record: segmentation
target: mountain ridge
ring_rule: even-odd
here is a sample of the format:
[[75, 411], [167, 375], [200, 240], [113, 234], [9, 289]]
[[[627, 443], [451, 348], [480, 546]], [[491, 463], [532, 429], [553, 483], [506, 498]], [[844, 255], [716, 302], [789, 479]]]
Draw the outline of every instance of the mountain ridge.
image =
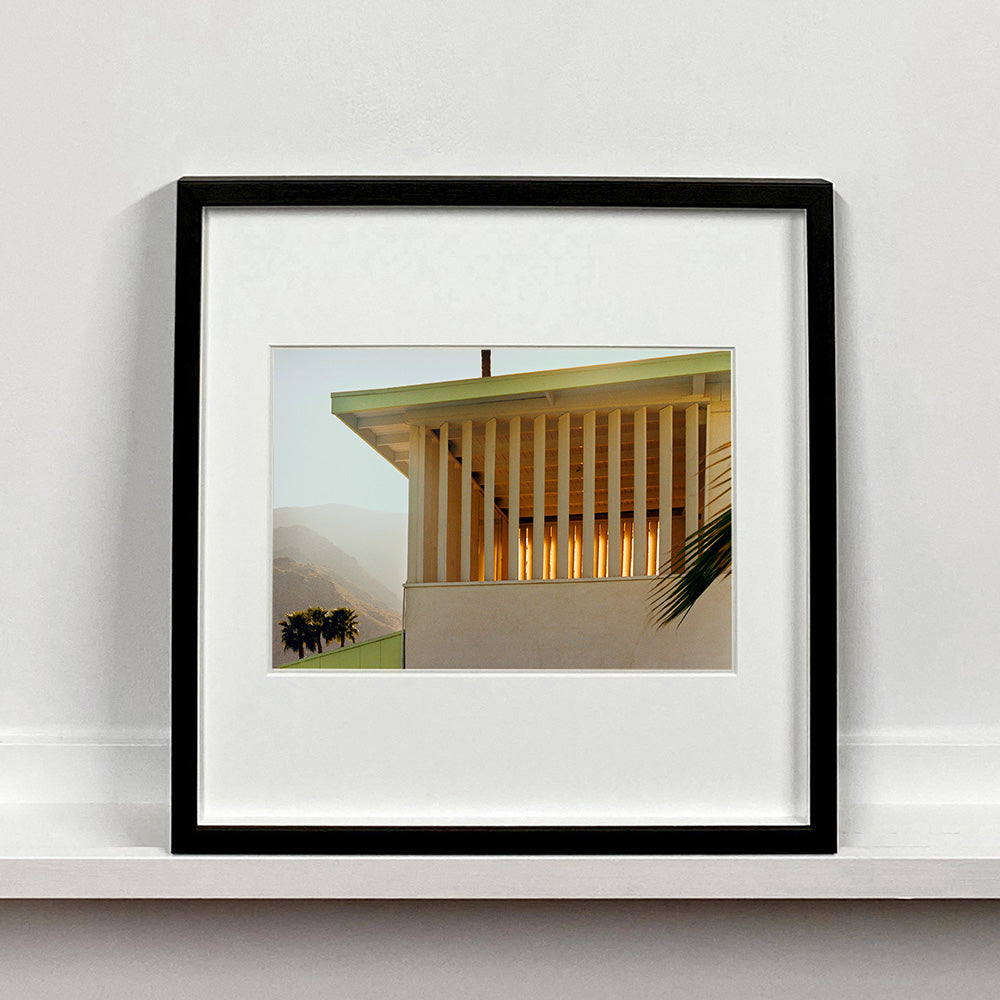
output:
[[398, 608], [401, 612], [402, 594], [401, 589], [394, 593], [366, 571], [360, 562], [326, 537], [301, 524], [274, 528], [272, 554], [273, 558], [289, 557], [299, 563], [316, 566], [329, 572], [332, 578], [355, 592], [359, 598], [367, 602], [383, 606], [387, 610]]
[[338, 607], [351, 607], [357, 614], [360, 640], [375, 638], [401, 629], [401, 615], [373, 601], [363, 599], [357, 591], [351, 589], [348, 582], [336, 580], [325, 567], [298, 561], [288, 556], [280, 556], [273, 559], [272, 582], [272, 664], [276, 666], [295, 661], [298, 657], [297, 650], [284, 650], [280, 635], [280, 621], [287, 614], [317, 605], [330, 609]]
[[[272, 522], [275, 530], [299, 526], [309, 530], [320, 536], [347, 556], [357, 561], [365, 574], [394, 595], [401, 595], [406, 576], [407, 516], [402, 513], [372, 510], [340, 504], [274, 508]], [[315, 563], [317, 559], [306, 559]], [[362, 589], [372, 589], [363, 585]]]

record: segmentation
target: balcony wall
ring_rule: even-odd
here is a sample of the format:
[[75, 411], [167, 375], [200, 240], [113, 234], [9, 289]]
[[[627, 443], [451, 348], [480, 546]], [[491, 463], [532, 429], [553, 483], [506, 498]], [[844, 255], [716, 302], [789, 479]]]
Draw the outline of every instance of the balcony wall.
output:
[[518, 669], [727, 670], [732, 668], [732, 580], [719, 581], [705, 594], [679, 628], [671, 625], [657, 631], [648, 621], [649, 578], [570, 580], [407, 585], [404, 595], [405, 669]]

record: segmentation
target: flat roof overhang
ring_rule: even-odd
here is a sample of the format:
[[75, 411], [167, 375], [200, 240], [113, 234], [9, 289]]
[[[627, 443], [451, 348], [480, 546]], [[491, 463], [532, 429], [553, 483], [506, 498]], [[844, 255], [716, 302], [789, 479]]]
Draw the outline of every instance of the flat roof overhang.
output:
[[467, 379], [405, 386], [331, 393], [331, 412], [402, 473], [408, 475], [409, 427], [418, 423], [434, 428], [447, 421], [451, 424], [472, 420], [590, 411], [606, 412], [612, 409], [649, 405], [707, 403], [720, 398], [720, 387], [730, 385], [731, 351], [725, 350], [609, 364]]

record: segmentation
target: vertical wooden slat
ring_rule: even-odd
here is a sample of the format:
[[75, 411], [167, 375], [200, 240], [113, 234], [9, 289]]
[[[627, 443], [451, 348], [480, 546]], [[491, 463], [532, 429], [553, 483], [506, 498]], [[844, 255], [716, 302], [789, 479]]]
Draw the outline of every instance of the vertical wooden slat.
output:
[[484, 501], [483, 536], [484, 580], [491, 581], [495, 579], [495, 545], [494, 540], [495, 514], [495, 470], [496, 448], [496, 418], [491, 418], [486, 422], [485, 433]]
[[581, 575], [586, 578], [593, 577], [595, 572], [594, 547], [595, 525], [595, 498], [596, 436], [596, 413], [591, 411], [584, 414], [583, 421], [583, 466], [582, 473], [583, 479], [582, 488], [583, 496], [581, 536], [582, 547], [581, 556]]
[[520, 540], [520, 467], [521, 423], [520, 417], [512, 417], [509, 422], [508, 477], [508, 579], [515, 580], [522, 578], [519, 568], [523, 563], [523, 552]]
[[661, 567], [671, 559], [672, 539], [673, 475], [673, 406], [667, 406], [659, 411], [659, 513], [657, 567]]
[[485, 569], [486, 556], [484, 542], [484, 531], [485, 523], [484, 510], [485, 506], [483, 494], [478, 491], [473, 490], [473, 509], [472, 513], [473, 521], [472, 560], [472, 579], [476, 581], [486, 580]]
[[[548, 579], [550, 575], [549, 566], [549, 562], [552, 551], [550, 543], [550, 528], [548, 524], [543, 524], [541, 539], [542, 551], [542, 568], [541, 573], [538, 579]], [[536, 578], [533, 570], [532, 572], [532, 579]]]
[[707, 509], [709, 502], [709, 484], [712, 478], [710, 467], [712, 451], [719, 442], [714, 441], [713, 428], [713, 414], [711, 402], [705, 406], [705, 476], [704, 505]]
[[422, 581], [427, 582], [437, 581], [438, 494], [438, 473], [439, 447], [432, 431], [428, 428], [424, 437], [424, 466], [425, 470], [423, 480], [424, 493], [423, 506], [424, 513], [423, 530], [423, 560]]
[[461, 452], [461, 516], [460, 581], [467, 582], [471, 579], [472, 520], [472, 420], [465, 420], [462, 425]]
[[506, 520], [502, 516], [498, 514], [495, 522], [497, 526], [496, 533], [499, 543], [496, 547], [495, 576], [496, 579], [504, 579], [507, 571], [508, 563], [508, 555], [509, 537]]
[[685, 538], [697, 531], [699, 524], [698, 498], [699, 488], [699, 408], [696, 403], [685, 408]]
[[440, 426], [439, 435], [438, 466], [437, 529], [437, 582], [447, 581], [448, 577], [447, 565], [448, 547], [448, 505], [449, 457], [448, 441], [449, 431], [448, 421]]
[[557, 487], [556, 578], [565, 579], [570, 577], [569, 564], [569, 499], [570, 463], [570, 413], [560, 415], [558, 422]]
[[641, 407], [634, 410], [633, 449], [634, 473], [633, 510], [632, 576], [646, 576], [647, 562], [647, 450], [646, 407]]
[[496, 580], [507, 579], [510, 562], [510, 535], [508, 529], [509, 525], [505, 517], [498, 515], [497, 522], [497, 531], [501, 541], [498, 547], [496, 570]]
[[449, 478], [449, 491], [447, 517], [448, 532], [447, 543], [447, 575], [445, 579], [450, 582], [460, 581], [461, 557], [461, 540], [462, 506], [461, 502], [462, 484], [462, 468], [455, 455], [449, 454], [448, 474]]
[[712, 508], [711, 499], [714, 492], [711, 483], [716, 471], [713, 467], [713, 459], [712, 454], [713, 450], [719, 442], [714, 441], [712, 422], [713, 417], [711, 404], [707, 404], [706, 410], [704, 461], [703, 523], [707, 523], [712, 515]]
[[608, 532], [607, 555], [607, 576], [612, 577], [621, 575], [621, 411], [613, 410], [608, 415]]
[[408, 509], [408, 561], [407, 576], [408, 582], [418, 583], [423, 581], [424, 535], [424, 508], [425, 446], [426, 430], [423, 425], [410, 426], [409, 434]]
[[539, 414], [534, 421], [533, 452], [533, 526], [532, 579], [542, 579], [544, 572], [544, 558], [545, 554], [544, 535], [545, 501], [545, 464], [546, 418], [545, 414]]
[[723, 447], [731, 444], [731, 433], [729, 403], [725, 402], [720, 404], [712, 403], [707, 407], [706, 422], [706, 476], [703, 520], [706, 522], [720, 513], [731, 500], [729, 478], [731, 474], [731, 447]]

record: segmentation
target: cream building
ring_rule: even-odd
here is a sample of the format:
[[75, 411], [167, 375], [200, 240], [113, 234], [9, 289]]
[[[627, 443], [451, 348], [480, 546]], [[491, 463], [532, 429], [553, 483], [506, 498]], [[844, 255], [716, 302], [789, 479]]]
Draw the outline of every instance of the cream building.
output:
[[406, 669], [730, 669], [732, 665], [731, 581], [716, 582], [679, 628], [656, 629], [649, 620], [650, 579], [689, 534], [728, 500], [705, 461], [708, 454], [725, 455], [731, 434], [729, 350], [614, 364], [332, 394], [332, 412], [409, 479], [408, 567], [403, 616], [403, 662]]

